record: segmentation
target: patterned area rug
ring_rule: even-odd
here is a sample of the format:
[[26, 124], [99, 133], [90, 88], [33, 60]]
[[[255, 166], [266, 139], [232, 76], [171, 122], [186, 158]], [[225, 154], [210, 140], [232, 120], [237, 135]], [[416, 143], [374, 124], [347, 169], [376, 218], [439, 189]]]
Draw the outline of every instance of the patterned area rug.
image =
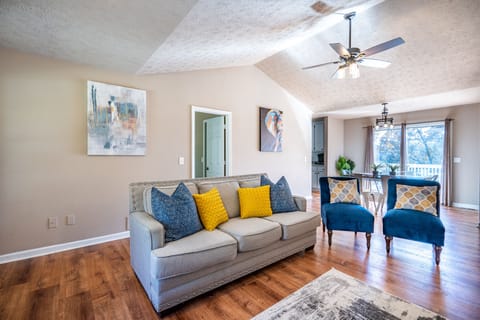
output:
[[275, 319], [303, 320], [308, 319], [331, 319], [344, 320], [357, 319], [374, 320], [415, 319], [422, 320], [435, 319], [440, 320], [445, 318], [433, 312], [414, 304], [409, 303], [375, 288], [332, 268], [332, 269], [253, 318], [254, 320]]

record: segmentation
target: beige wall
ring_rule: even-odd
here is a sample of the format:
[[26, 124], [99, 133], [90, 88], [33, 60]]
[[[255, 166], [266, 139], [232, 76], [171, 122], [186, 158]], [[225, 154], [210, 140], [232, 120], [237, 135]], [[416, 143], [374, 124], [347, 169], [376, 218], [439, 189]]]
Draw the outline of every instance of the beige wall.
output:
[[[191, 174], [191, 105], [210, 107], [232, 112], [233, 174], [266, 172], [274, 179], [286, 176], [295, 194], [310, 195], [311, 113], [255, 67], [246, 67], [153, 76], [137, 76], [112, 72], [22, 53], [0, 48], [0, 254], [125, 231], [125, 218], [128, 214], [128, 183], [136, 181], [188, 178]], [[147, 90], [147, 156], [131, 157], [86, 156], [86, 80], [99, 81]], [[258, 106], [272, 106], [284, 110], [284, 153], [262, 153], [258, 151]], [[60, 224], [56, 230], [47, 230], [47, 216], [59, 216]], [[66, 226], [64, 219], [67, 214], [76, 214], [76, 226]], [[178, 156], [185, 156], [185, 165], [178, 165]]]
[[[409, 123], [442, 120], [446, 118], [453, 118], [453, 156], [461, 158], [461, 163], [453, 163], [453, 202], [459, 204], [475, 205], [479, 203], [480, 166], [479, 162], [480, 156], [480, 103], [475, 105], [459, 106], [399, 114], [393, 115], [396, 124], [404, 122]], [[362, 119], [345, 120], [345, 155], [351, 158], [357, 163], [357, 167], [363, 169], [366, 132], [364, 127], [374, 123], [375, 118], [362, 118]]]

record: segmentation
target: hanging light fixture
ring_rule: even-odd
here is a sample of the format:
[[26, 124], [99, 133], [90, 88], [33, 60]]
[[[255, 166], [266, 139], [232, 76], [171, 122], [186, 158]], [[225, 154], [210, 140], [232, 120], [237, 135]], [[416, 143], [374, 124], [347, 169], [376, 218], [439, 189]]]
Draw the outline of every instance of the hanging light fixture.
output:
[[382, 103], [383, 107], [383, 110], [381, 114], [381, 118], [377, 118], [376, 120], [376, 124], [375, 128], [377, 129], [381, 126], [385, 128], [392, 128], [394, 127], [393, 123], [393, 119], [392, 117], [388, 117], [388, 111], [387, 106], [386, 108], [387, 103]]

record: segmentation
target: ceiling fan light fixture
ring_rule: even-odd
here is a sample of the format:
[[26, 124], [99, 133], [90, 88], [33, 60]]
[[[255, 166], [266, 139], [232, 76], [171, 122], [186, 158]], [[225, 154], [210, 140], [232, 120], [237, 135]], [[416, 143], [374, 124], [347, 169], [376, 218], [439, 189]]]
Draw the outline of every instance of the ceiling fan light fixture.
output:
[[360, 77], [360, 72], [357, 63], [354, 62], [349, 65], [349, 74], [352, 79], [356, 79]]

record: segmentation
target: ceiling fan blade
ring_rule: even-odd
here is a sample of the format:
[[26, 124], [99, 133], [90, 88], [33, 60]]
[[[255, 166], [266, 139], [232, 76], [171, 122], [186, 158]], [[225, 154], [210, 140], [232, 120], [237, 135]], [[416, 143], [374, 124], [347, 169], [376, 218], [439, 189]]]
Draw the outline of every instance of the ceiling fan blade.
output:
[[340, 62], [338, 61], [333, 61], [335, 62], [331, 62], [319, 64], [306, 67], [303, 67], [302, 70], [305, 70], [319, 67], [331, 64], [337, 64]]
[[361, 58], [356, 62], [362, 66], [377, 68], [384, 68], [388, 67], [391, 63], [387, 61], [377, 59], [365, 58]]
[[332, 49], [336, 51], [339, 56], [347, 58], [350, 57], [350, 53], [349, 52], [342, 44], [338, 43], [330, 43], [330, 45], [332, 48]]
[[392, 48], [402, 44], [406, 42], [400, 37], [388, 41], [380, 44], [367, 49], [360, 53], [361, 58], [362, 57], [367, 57]]

